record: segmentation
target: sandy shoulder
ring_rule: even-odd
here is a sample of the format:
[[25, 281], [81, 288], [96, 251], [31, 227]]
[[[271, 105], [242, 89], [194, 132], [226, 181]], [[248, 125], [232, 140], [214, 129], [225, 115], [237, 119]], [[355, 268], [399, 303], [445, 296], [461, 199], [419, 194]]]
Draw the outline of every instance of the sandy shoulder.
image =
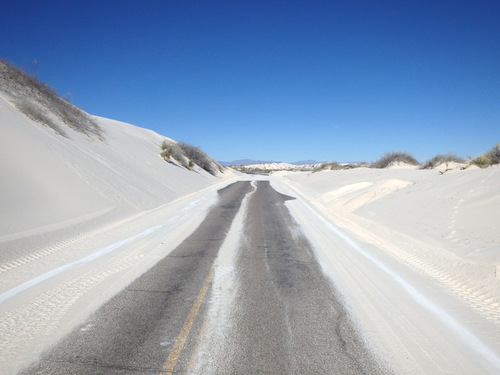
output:
[[444, 285], [459, 298], [464, 299], [491, 320], [500, 323], [500, 233], [497, 229], [497, 220], [500, 203], [500, 168], [454, 170], [441, 174], [436, 170], [396, 169], [360, 169], [311, 173], [282, 173], [275, 176], [301, 193], [317, 208], [335, 223], [365, 241], [381, 248], [402, 262]]
[[358, 169], [312, 173], [300, 172], [279, 172], [271, 176], [284, 193], [297, 196], [299, 201], [290, 201], [289, 206], [316, 247], [317, 255], [325, 272], [344, 296], [353, 316], [376, 354], [399, 373], [435, 373], [438, 369], [452, 373], [496, 373], [500, 367], [500, 328], [499, 235], [494, 226], [494, 219], [500, 203], [500, 168], [455, 170], [440, 174], [438, 170], [422, 170], [403, 168], [380, 170], [362, 168]]

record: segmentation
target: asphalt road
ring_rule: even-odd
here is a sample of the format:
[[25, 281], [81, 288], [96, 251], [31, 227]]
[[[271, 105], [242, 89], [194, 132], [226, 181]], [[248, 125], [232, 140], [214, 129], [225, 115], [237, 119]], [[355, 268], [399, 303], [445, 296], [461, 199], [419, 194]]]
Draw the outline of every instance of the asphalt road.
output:
[[212, 350], [199, 344], [210, 340], [205, 336], [214, 331], [202, 326], [211, 322], [207, 317], [213, 292], [214, 262], [245, 196], [253, 190], [250, 182], [237, 182], [219, 191], [219, 200], [196, 231], [169, 255], [108, 302], [84, 323], [22, 374], [179, 374], [183, 373], [224, 374], [375, 374], [386, 373], [373, 359], [352, 324], [339, 296], [322, 273], [310, 245], [289, 213], [284, 202], [293, 198], [277, 193], [267, 181], [258, 181], [256, 190], [250, 194], [246, 206], [246, 214], [235, 264], [238, 292], [231, 307], [230, 315], [232, 320], [224, 330], [225, 338]]

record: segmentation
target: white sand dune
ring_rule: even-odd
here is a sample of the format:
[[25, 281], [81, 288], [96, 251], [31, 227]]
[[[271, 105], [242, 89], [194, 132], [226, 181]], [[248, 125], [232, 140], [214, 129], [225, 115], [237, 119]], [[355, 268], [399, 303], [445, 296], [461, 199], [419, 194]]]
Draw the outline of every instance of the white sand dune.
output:
[[[239, 178], [260, 179], [267, 177], [243, 177], [230, 170], [214, 177], [198, 167], [191, 171], [160, 157], [160, 144], [166, 138], [151, 131], [113, 120], [95, 118], [105, 135], [104, 140], [74, 131], [63, 124], [65, 137], [18, 112], [7, 95], [0, 94], [0, 369], [3, 374], [14, 374], [74, 327], [99, 306], [166, 255], [195, 229], [217, 197], [216, 190]], [[399, 373], [434, 373], [439, 367], [451, 373], [495, 373], [500, 365], [500, 233], [497, 226], [500, 207], [500, 168], [477, 169], [448, 164], [429, 171], [401, 165], [387, 169], [356, 169], [316, 172], [281, 171], [269, 177], [276, 188], [300, 198], [286, 203], [315, 245], [323, 268], [340, 290], [375, 351]], [[266, 165], [270, 169], [296, 169], [290, 165]], [[242, 216], [235, 226], [243, 226]]]
[[275, 170], [293, 170], [298, 169], [298, 166], [290, 164], [290, 163], [277, 162], [275, 163], [262, 163], [258, 164], [246, 165], [244, 167], [249, 170], [254, 169], [259, 169], [268, 171]]
[[106, 141], [101, 141], [67, 129], [69, 136], [63, 137], [24, 116], [0, 96], [0, 119], [2, 127], [1, 145], [0, 149], [2, 184], [0, 239], [7, 239], [31, 233], [41, 227], [59, 228], [92, 217], [102, 216], [104, 212], [115, 211], [128, 214], [153, 208], [200, 189], [219, 180], [198, 168], [195, 173], [165, 161], [159, 155], [161, 141], [166, 138], [151, 131], [116, 121], [100, 118], [96, 119], [106, 134]]
[[324, 270], [343, 293], [369, 340], [383, 359], [389, 361], [397, 373], [435, 373], [439, 367], [446, 373], [497, 373], [500, 369], [500, 234], [498, 217], [500, 208], [500, 167], [460, 169], [460, 165], [449, 166], [450, 170], [443, 174], [445, 166], [432, 170], [421, 170], [413, 168], [373, 169], [366, 168], [312, 173], [301, 172], [277, 172], [272, 176], [283, 192], [298, 196], [322, 215], [319, 219], [293, 201], [286, 202], [297, 216], [306, 218], [300, 223], [316, 245]]
[[0, 347], [0, 367], [2, 374], [14, 373], [38, 356], [41, 351], [69, 331], [96, 308], [167, 254], [200, 223], [208, 209], [217, 197], [216, 190], [230, 182], [236, 175], [229, 169], [215, 177], [196, 166], [190, 171], [175, 162], [167, 162], [160, 157], [160, 145], [166, 138], [151, 131], [128, 124], [103, 118], [94, 118], [105, 133], [104, 140], [75, 131], [61, 123], [66, 137], [26, 117], [0, 91]]

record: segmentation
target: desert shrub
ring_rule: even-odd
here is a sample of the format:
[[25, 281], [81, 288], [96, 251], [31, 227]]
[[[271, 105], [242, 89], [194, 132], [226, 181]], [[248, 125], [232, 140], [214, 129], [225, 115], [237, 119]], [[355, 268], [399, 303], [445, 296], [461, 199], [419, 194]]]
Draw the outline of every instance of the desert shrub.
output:
[[195, 164], [209, 173], [215, 176], [217, 169], [222, 171], [222, 167], [216, 162], [207, 155], [199, 148], [185, 143], [177, 143], [185, 156], [191, 161]]
[[464, 159], [452, 153], [449, 153], [445, 154], [439, 154], [430, 159], [426, 161], [422, 167], [422, 169], [431, 169], [436, 167], [441, 164], [451, 162], [464, 163], [465, 161]]
[[386, 168], [393, 164], [398, 162], [413, 165], [417, 165], [421, 164], [410, 154], [405, 152], [394, 152], [390, 153], [387, 153], [381, 158], [370, 166], [374, 168]]
[[500, 143], [497, 143], [488, 153], [487, 151], [487, 156], [491, 159], [491, 163], [492, 165], [496, 164], [500, 164]]
[[160, 146], [161, 147], [161, 151], [160, 155], [164, 160], [169, 162], [173, 159], [177, 161], [180, 165], [186, 168], [189, 168], [189, 162], [179, 145], [175, 142], [163, 140]]
[[215, 161], [214, 160], [215, 164], [214, 162], [216, 168], [217, 168], [220, 173], [224, 173], [224, 167], [219, 163]]
[[190, 168], [189, 165], [189, 161], [183, 153], [181, 148], [176, 144], [172, 147], [172, 152], [171, 157], [176, 160], [185, 168]]
[[361, 167], [360, 166], [360, 165], [356, 163], [349, 163], [341, 165], [341, 169], [345, 170], [349, 169], [353, 169]]
[[55, 107], [53, 109], [56, 114], [61, 118], [64, 123], [79, 132], [89, 135], [94, 135], [102, 139], [104, 139], [103, 131], [93, 119], [81, 109], [66, 101], [65, 99], [58, 97], [54, 103]]
[[22, 100], [15, 104], [19, 111], [23, 113], [32, 120], [47, 126], [53, 129], [57, 133], [61, 135], [65, 136], [66, 134], [62, 128], [51, 118], [47, 114], [45, 109], [30, 101], [26, 100]]
[[331, 162], [325, 162], [320, 164], [313, 169], [313, 173], [325, 170], [337, 170], [342, 169], [341, 165], [338, 163], [333, 161]]
[[162, 158], [166, 161], [170, 161], [172, 156], [173, 150], [173, 144], [165, 140], [164, 140], [161, 145], [161, 150], [162, 150], [160, 154]]
[[482, 168], [497, 164], [500, 164], [500, 143], [497, 143], [493, 148], [484, 154], [476, 158], [470, 160], [469, 164], [477, 165], [478, 166]]
[[[46, 84], [38, 80], [38, 78], [25, 72], [0, 58], [0, 87], [8, 94], [13, 97], [17, 107], [24, 113], [24, 109], [28, 117], [33, 116], [33, 106], [29, 104], [23, 104], [26, 100], [35, 103], [37, 107], [43, 108], [48, 112], [52, 113], [68, 126], [81, 133], [98, 136], [100, 139], [104, 139], [104, 132], [99, 126], [90, 116], [80, 109], [59, 96], [55, 91]], [[53, 127], [40, 119], [35, 120], [44, 124]]]
[[243, 166], [235, 166], [231, 167], [238, 171], [247, 174], [251, 174], [265, 175], [269, 175], [270, 171], [257, 167], [249, 167], [245, 166], [241, 165]]

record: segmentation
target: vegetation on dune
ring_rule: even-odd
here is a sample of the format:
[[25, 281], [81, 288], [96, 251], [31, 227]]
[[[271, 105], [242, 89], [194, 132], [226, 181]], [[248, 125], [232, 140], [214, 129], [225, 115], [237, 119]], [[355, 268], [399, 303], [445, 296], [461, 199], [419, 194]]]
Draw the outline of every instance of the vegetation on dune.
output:
[[[296, 165], [290, 168], [290, 164], [277, 162], [271, 162], [273, 163], [265, 163], [249, 165], [242, 165], [236, 166], [234, 165], [230, 167], [245, 174], [252, 174], [269, 175], [269, 174], [281, 171], [289, 171], [312, 172], [319, 171], [317, 164], [310, 164]], [[273, 164], [277, 164], [277, 166], [273, 166]], [[285, 164], [281, 167], [280, 164]], [[267, 165], [271, 164], [271, 166]]]
[[481, 155], [473, 159], [469, 157], [470, 161], [469, 161], [468, 165], [475, 165], [479, 167], [483, 168], [494, 165], [500, 164], [500, 143], [497, 143], [492, 149]]
[[162, 158], [166, 161], [171, 161], [172, 146], [165, 140], [164, 140], [161, 145], [161, 150], [162, 150], [160, 154]]
[[362, 167], [368, 165], [364, 162], [358, 163], [340, 163], [333, 161], [331, 162], [325, 162], [318, 165], [313, 169], [313, 173], [325, 170], [341, 170], [352, 169]]
[[[104, 132], [91, 116], [58, 95], [54, 90], [34, 76], [12, 65], [0, 58], [0, 90], [5, 93], [7, 98], [16, 106], [19, 111], [31, 119], [52, 129], [58, 134], [65, 136], [67, 135], [64, 124], [73, 129], [89, 136], [95, 136], [104, 141]], [[198, 148], [185, 143], [180, 143], [164, 140], [161, 145], [161, 157], [167, 161], [175, 160], [182, 166], [190, 170], [196, 165], [215, 176], [218, 171], [223, 172], [223, 167]]]
[[11, 97], [13, 102], [20, 111], [33, 120], [51, 128], [61, 135], [65, 135], [65, 131], [56, 122], [61, 122], [73, 129], [89, 136], [96, 136], [102, 140], [104, 139], [104, 132], [94, 120], [82, 110], [61, 97], [51, 88], [46, 84], [38, 80], [38, 78], [10, 64], [4, 60], [0, 58], [0, 86], [2, 90]]
[[164, 140], [161, 145], [162, 150], [160, 154], [164, 160], [169, 162], [173, 159], [180, 163], [184, 168], [189, 168], [189, 164], [181, 149], [177, 143], [175, 142]]
[[330, 162], [325, 162], [320, 164], [313, 169], [313, 173], [325, 170], [337, 170], [342, 169], [342, 166], [337, 162], [334, 161]]
[[461, 163], [465, 163], [465, 160], [455, 154], [451, 153], [446, 153], [448, 154], [439, 154], [430, 159], [426, 161], [422, 167], [422, 169], [431, 169], [436, 167], [444, 163], [454, 162]]
[[[79, 108], [59, 96], [54, 90], [34, 76], [14, 66], [0, 58], [0, 88], [20, 111], [32, 120], [49, 127], [62, 136], [66, 136], [66, 132], [62, 124], [89, 136], [95, 136], [104, 141], [104, 132], [92, 117]], [[180, 143], [164, 140], [161, 145], [161, 157], [168, 162], [175, 160], [184, 168], [191, 169], [196, 165], [213, 175], [223, 171], [223, 167], [197, 147], [184, 143]], [[410, 153], [400, 151], [387, 153], [374, 163], [341, 164], [335, 161], [323, 163], [317, 166], [303, 166], [297, 170], [318, 172], [324, 170], [333, 170], [348, 169], [363, 166], [369, 166], [373, 168], [386, 168], [396, 163], [402, 163], [416, 166], [421, 165]], [[498, 143], [490, 150], [475, 158], [470, 157], [466, 167], [473, 165], [483, 168], [494, 165], [500, 164], [500, 143]], [[422, 169], [433, 169], [441, 164], [450, 162], [465, 163], [464, 159], [452, 153], [439, 154], [428, 160], [422, 165]], [[251, 169], [242, 166], [234, 168], [247, 173], [267, 173], [272, 172], [258, 168]]]
[[395, 152], [387, 153], [383, 156], [377, 161], [370, 165], [374, 168], [386, 168], [396, 163], [403, 163], [416, 166], [420, 164], [412, 155], [406, 152], [402, 152], [398, 151], [400, 152]]
[[238, 171], [247, 174], [267, 175], [274, 171], [267, 170], [259, 167], [235, 166], [233, 166], [231, 167]]
[[197, 165], [204, 170], [213, 175], [216, 175], [217, 171], [222, 172], [224, 168], [217, 162], [211, 158], [198, 147], [193, 146], [186, 143], [180, 142], [178, 144], [184, 155], [189, 159], [192, 164], [191, 169], [194, 165]]
[[184, 143], [180, 143], [164, 140], [161, 145], [161, 152], [160, 154], [163, 159], [170, 162], [173, 159], [185, 168], [190, 169], [197, 165], [204, 170], [213, 175], [216, 175], [217, 171], [223, 172], [223, 167], [218, 163], [203, 152], [200, 148]]
[[28, 117], [34, 121], [47, 126], [53, 129], [57, 133], [62, 136], [66, 136], [66, 133], [57, 123], [47, 112], [47, 111], [35, 102], [27, 100], [22, 100], [16, 103], [16, 108]]
[[[364, 163], [352, 164], [340, 164], [336, 162], [326, 162], [316, 166], [313, 172], [316, 172], [326, 170], [334, 170], [347, 169], [365, 166], [382, 169], [383, 168], [387, 168], [396, 163], [403, 163], [415, 166], [421, 165], [411, 154], [404, 152], [390, 152], [392, 153], [387, 153], [376, 162], [369, 164]], [[475, 165], [482, 168], [500, 164], [500, 143], [497, 143], [494, 147], [485, 153], [475, 158], [469, 157], [469, 162], [461, 168], [464, 169], [471, 165]], [[448, 163], [456, 162], [461, 164], [465, 163], [466, 160], [454, 153], [447, 153], [445, 154], [439, 154], [427, 160], [421, 167], [421, 169], [432, 169], [438, 167], [439, 165], [446, 164], [446, 170], [439, 172], [443, 174], [453, 168], [448, 168]]]

